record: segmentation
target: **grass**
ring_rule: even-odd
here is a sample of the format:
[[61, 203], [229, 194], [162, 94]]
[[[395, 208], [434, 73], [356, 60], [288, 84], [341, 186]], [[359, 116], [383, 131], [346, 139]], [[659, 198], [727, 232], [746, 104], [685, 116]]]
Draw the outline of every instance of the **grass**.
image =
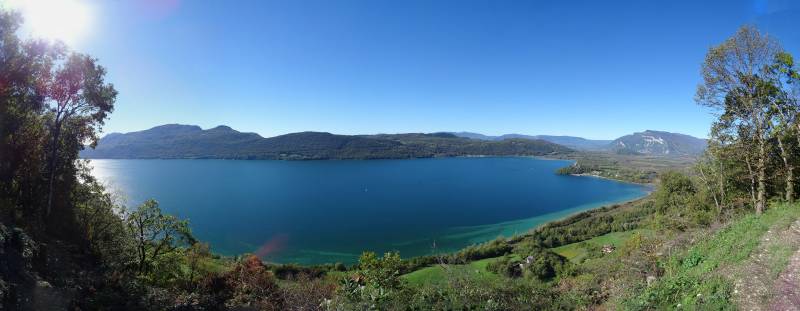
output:
[[[644, 229], [622, 232], [614, 232], [593, 238], [589, 240], [553, 248], [553, 251], [561, 255], [574, 262], [578, 262], [587, 256], [587, 244], [592, 244], [601, 247], [604, 245], [613, 245], [618, 248], [636, 232], [640, 232]], [[448, 268], [461, 275], [465, 275], [473, 279], [493, 281], [501, 277], [486, 269], [488, 264], [499, 259], [496, 257], [474, 261], [468, 264], [462, 265], [449, 265]], [[414, 271], [403, 276], [404, 279], [413, 285], [428, 284], [435, 284], [445, 282], [448, 276], [444, 268], [440, 265], [436, 265]]]
[[785, 269], [789, 262], [790, 258], [795, 251], [796, 250], [788, 245], [782, 244], [776, 244], [771, 246], [767, 249], [768, 253], [766, 257], [768, 261], [767, 265], [770, 271], [770, 277], [774, 279], [778, 277]]
[[[495, 281], [502, 277], [487, 270], [487, 265], [498, 258], [490, 258], [474, 261], [468, 264], [462, 265], [448, 265], [448, 269], [452, 269], [452, 273], [456, 273], [461, 276], [465, 276], [476, 281]], [[402, 276], [402, 278], [412, 285], [435, 284], [446, 282], [448, 278], [448, 272], [440, 265], [436, 265], [417, 270]]]
[[612, 245], [617, 248], [623, 245], [625, 241], [631, 238], [635, 232], [640, 232], [644, 230], [638, 230], [621, 232], [613, 232], [584, 241], [570, 244], [551, 249], [556, 253], [565, 257], [571, 261], [577, 263], [581, 262], [588, 254], [588, 248], [590, 245], [600, 247], [607, 245]]
[[[735, 308], [731, 302], [733, 286], [723, 271], [727, 271], [743, 264], [758, 247], [764, 234], [771, 228], [786, 227], [800, 216], [800, 205], [780, 205], [766, 211], [763, 215], [748, 215], [726, 227], [704, 238], [686, 250], [671, 256], [663, 263], [665, 273], [656, 283], [641, 290], [639, 294], [630, 299], [626, 309], [672, 309], [681, 306], [688, 309], [704, 309], [725, 310]], [[776, 272], [781, 263], [776, 261], [772, 273]]]

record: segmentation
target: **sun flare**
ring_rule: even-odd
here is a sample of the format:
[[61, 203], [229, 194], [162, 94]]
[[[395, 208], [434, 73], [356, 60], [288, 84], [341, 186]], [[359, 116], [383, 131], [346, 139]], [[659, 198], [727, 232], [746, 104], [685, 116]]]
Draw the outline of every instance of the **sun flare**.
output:
[[86, 3], [78, 0], [7, 0], [8, 4], [11, 8], [19, 11], [22, 15], [24, 19], [24, 27], [29, 31], [32, 36], [50, 40], [60, 40], [68, 44], [75, 44], [89, 29], [91, 18], [90, 10]]

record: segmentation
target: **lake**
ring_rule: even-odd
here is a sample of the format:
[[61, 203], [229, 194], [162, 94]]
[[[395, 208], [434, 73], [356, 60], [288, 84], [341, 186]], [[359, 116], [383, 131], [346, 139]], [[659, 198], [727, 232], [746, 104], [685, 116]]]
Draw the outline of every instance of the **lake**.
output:
[[596, 178], [558, 175], [554, 171], [572, 162], [518, 157], [477, 157], [392, 160], [281, 161], [229, 160], [92, 160], [93, 174], [112, 188], [126, 194], [128, 206], [135, 206], [149, 198], [156, 199], [164, 211], [189, 220], [194, 234], [201, 240], [209, 242], [215, 252], [230, 255], [256, 253], [265, 260], [282, 263], [314, 264], [340, 262], [353, 264], [364, 250], [380, 252], [398, 250], [403, 257], [426, 255], [434, 252], [453, 251], [472, 244], [524, 232], [542, 223], [593, 207], [635, 199], [647, 195], [648, 187]]

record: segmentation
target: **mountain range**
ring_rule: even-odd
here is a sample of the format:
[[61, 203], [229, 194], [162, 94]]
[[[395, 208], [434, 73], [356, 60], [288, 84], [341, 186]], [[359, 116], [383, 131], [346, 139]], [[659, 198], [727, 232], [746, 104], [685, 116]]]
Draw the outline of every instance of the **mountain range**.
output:
[[464, 138], [448, 133], [424, 133], [364, 135], [339, 135], [322, 132], [299, 132], [268, 138], [264, 138], [257, 134], [239, 132], [227, 126], [220, 126], [205, 130], [193, 125], [168, 124], [142, 131], [126, 133], [111, 133], [102, 138], [95, 149], [88, 148], [80, 153], [83, 158], [163, 158], [167, 159], [184, 158], [257, 159], [292, 159], [303, 160], [326, 159], [379, 159], [445, 157], [450, 156], [513, 155], [540, 156], [573, 153], [572, 149], [547, 141], [535, 139], [508, 139], [500, 141], [486, 141]]
[[667, 156], [695, 156], [701, 154], [706, 148], [707, 140], [683, 134], [661, 131], [647, 130], [623, 136], [614, 140], [594, 140], [571, 136], [534, 135], [508, 134], [497, 136], [491, 136], [470, 132], [452, 132], [455, 136], [488, 141], [500, 141], [511, 138], [524, 139], [538, 139], [547, 141], [577, 150], [588, 151], [605, 151], [623, 154], [660, 155]]
[[581, 137], [569, 136], [537, 135], [508, 134], [497, 136], [491, 136], [470, 132], [451, 132], [456, 136], [489, 141], [500, 141], [513, 138], [526, 139], [540, 139], [568, 147], [577, 150], [596, 151], [607, 149], [612, 140], [594, 140], [586, 139]]
[[166, 158], [279, 159], [376, 159], [495, 155], [499, 156], [518, 155], [538, 156], [571, 154], [576, 150], [610, 152], [624, 154], [638, 154], [672, 156], [692, 156], [700, 154], [705, 149], [705, 140], [682, 134], [649, 130], [624, 136], [614, 140], [593, 140], [571, 136], [509, 134], [498, 136], [490, 136], [468, 132], [457, 132], [357, 135], [339, 135], [323, 132], [301, 132], [265, 138], [255, 133], [239, 132], [227, 126], [219, 126], [206, 130], [194, 125], [167, 124], [146, 130], [127, 133], [111, 133], [102, 138], [95, 149], [88, 148], [80, 153], [83, 158]]

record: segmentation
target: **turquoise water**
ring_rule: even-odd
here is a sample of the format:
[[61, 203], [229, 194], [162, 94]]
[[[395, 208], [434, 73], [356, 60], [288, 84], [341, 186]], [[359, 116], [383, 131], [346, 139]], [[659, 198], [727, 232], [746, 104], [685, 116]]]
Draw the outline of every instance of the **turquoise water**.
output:
[[210, 243], [214, 251], [225, 254], [256, 253], [267, 261], [309, 264], [332, 262], [353, 263], [364, 249], [380, 252], [396, 250], [404, 257], [431, 254], [434, 243], [437, 251], [452, 251], [471, 244], [524, 232], [537, 225], [585, 209], [642, 197], [649, 189], [645, 187], [595, 178], [555, 175], [555, 170], [571, 162], [517, 157], [488, 157], [398, 160], [306, 161], [166, 160], [91, 160], [94, 175], [114, 189], [126, 195], [129, 206], [137, 205], [148, 198], [156, 198], [164, 211], [189, 219], [194, 233], [199, 239]]

